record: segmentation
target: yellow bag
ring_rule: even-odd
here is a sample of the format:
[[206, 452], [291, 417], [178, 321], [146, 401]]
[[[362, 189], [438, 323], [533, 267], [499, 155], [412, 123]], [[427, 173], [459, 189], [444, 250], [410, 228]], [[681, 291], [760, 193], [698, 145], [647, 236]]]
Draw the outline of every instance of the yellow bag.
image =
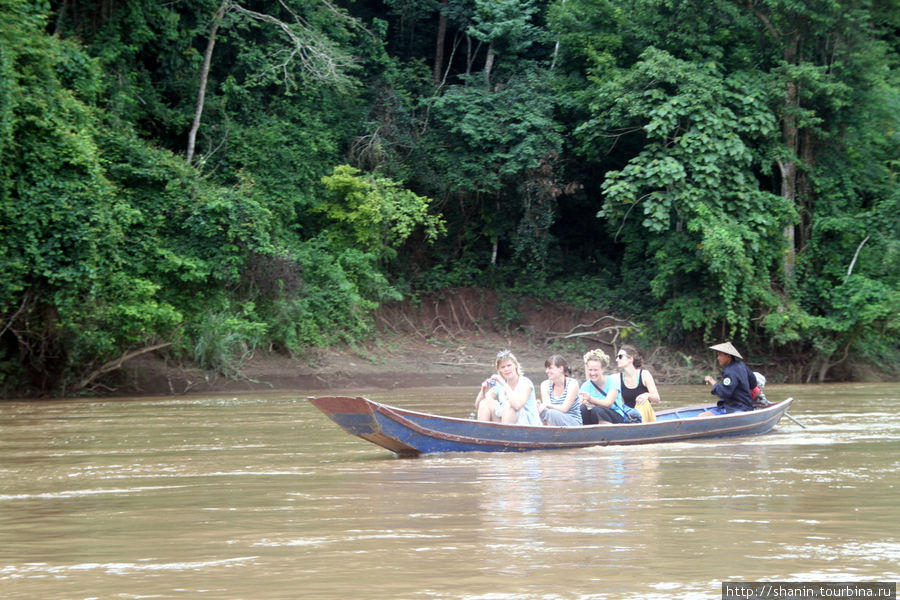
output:
[[657, 420], [655, 411], [652, 406], [648, 401], [640, 405], [636, 405], [635, 409], [641, 414], [642, 419], [642, 423], [647, 423], [654, 422]]

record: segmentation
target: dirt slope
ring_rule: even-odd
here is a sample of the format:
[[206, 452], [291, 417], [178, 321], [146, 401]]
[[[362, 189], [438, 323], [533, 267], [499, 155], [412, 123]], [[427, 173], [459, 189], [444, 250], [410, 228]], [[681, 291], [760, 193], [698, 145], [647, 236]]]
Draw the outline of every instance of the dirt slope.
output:
[[[544, 379], [543, 362], [550, 354], [564, 355], [578, 374], [581, 370], [581, 357], [588, 349], [599, 347], [612, 354], [626, 336], [637, 332], [634, 324], [599, 311], [578, 310], [558, 304], [499, 298], [494, 291], [461, 289], [424, 299], [414, 304], [407, 302], [391, 305], [376, 314], [377, 337], [362, 346], [317, 350], [300, 359], [258, 352], [242, 365], [241, 377], [235, 379], [169, 364], [160, 357], [146, 356], [126, 364], [111, 392], [120, 395], [165, 394], [229, 391], [271, 390], [301, 390], [339, 388], [383, 388], [447, 385], [475, 385], [492, 371], [497, 350], [512, 349], [532, 379]], [[649, 362], [658, 373], [663, 366], [660, 353], [660, 349], [647, 349]], [[684, 374], [673, 377], [661, 373], [663, 380], [674, 383]]]

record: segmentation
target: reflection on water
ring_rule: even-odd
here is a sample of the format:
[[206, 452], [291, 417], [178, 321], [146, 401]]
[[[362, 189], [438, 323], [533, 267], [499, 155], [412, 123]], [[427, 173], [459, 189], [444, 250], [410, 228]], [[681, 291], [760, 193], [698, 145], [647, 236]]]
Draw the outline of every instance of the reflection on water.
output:
[[[406, 460], [344, 433], [304, 400], [306, 393], [170, 399], [145, 398], [0, 404], [0, 583], [5, 598], [529, 598], [719, 598], [722, 581], [897, 581], [900, 558], [900, 527], [896, 522], [900, 417], [889, 409], [899, 402], [893, 385], [772, 386], [769, 398], [796, 397], [791, 413], [806, 429], [784, 419], [772, 433], [758, 438], [516, 454], [449, 454]], [[421, 410], [466, 417], [471, 409], [471, 389], [440, 388], [373, 393], [371, 398]], [[662, 390], [670, 406], [706, 400], [707, 389], [680, 387]]]

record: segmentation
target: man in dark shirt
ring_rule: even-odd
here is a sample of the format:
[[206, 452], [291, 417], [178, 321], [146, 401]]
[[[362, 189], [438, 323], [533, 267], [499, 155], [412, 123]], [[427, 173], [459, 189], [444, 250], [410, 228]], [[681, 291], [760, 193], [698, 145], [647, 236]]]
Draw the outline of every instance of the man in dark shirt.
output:
[[729, 341], [709, 347], [717, 352], [717, 360], [723, 368], [722, 381], [718, 383], [712, 376], [706, 376], [705, 383], [712, 386], [711, 393], [719, 398], [716, 408], [699, 415], [706, 416], [748, 411], [753, 410], [753, 402], [750, 391], [757, 386], [756, 377], [743, 361], [741, 355]]

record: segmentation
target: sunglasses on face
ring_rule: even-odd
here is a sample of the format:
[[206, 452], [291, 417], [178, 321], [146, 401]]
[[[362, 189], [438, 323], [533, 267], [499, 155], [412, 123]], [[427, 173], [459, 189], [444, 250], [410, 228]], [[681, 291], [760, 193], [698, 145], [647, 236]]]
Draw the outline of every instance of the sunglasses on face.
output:
[[627, 355], [623, 353], [621, 353], [616, 356], [616, 358], [617, 360], [627, 358]]

